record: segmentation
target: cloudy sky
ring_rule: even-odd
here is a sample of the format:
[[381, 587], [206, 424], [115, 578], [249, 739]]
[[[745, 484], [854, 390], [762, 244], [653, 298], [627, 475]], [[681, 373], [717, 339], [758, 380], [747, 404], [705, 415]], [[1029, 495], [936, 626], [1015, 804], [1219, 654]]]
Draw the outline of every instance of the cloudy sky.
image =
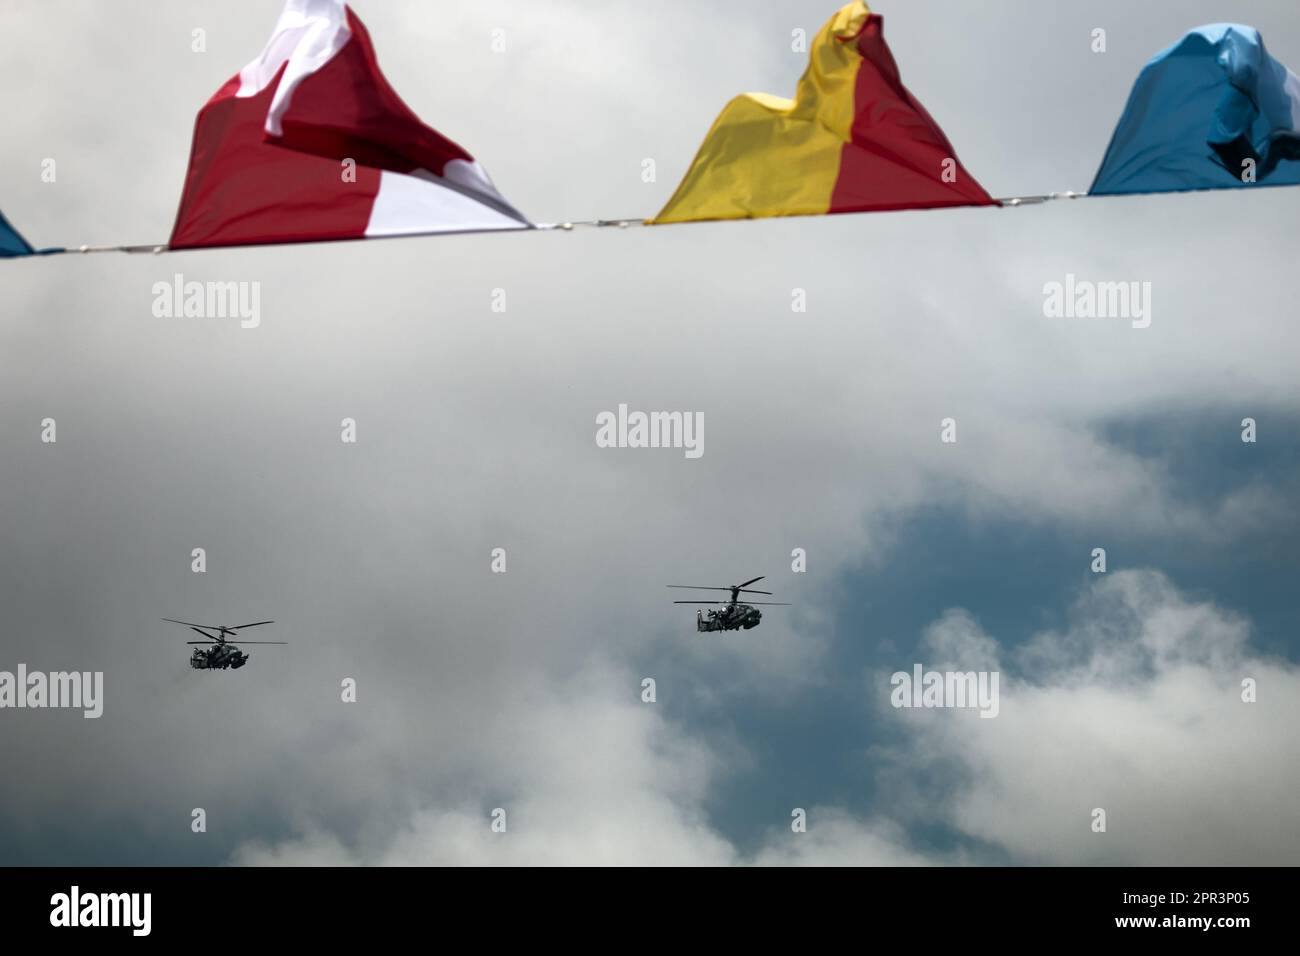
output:
[[[173, 254], [68, 256], [5, 263], [0, 335], [0, 669], [103, 670], [105, 713], [0, 711], [0, 861], [8, 863], [869, 863], [1295, 864], [1300, 861], [1300, 606], [1300, 400], [1292, 277], [1300, 190], [1258, 190], [977, 209], [633, 229], [431, 238]], [[356, 1], [390, 81], [425, 120], [471, 149], [512, 203], [539, 222], [650, 215], [668, 198], [722, 103], [744, 89], [789, 94], [804, 66], [790, 35], [819, 28], [837, 3], [784, 0], [736, 3]], [[280, 2], [10, 0], [0, 11], [0, 55], [14, 81], [1, 87], [0, 209], [37, 245], [163, 242], [174, 218], [196, 109], [263, 46]], [[944, 128], [969, 171], [995, 196], [1087, 189], [1140, 64], [1191, 27], [1224, 19], [1257, 25], [1277, 59], [1300, 65], [1300, 18], [1292, 0], [1066, 4], [915, 1], [877, 7], [906, 83]], [[914, 666], [1001, 673], [1000, 714], [892, 709], [888, 675]], [[700, 635], [666, 583], [726, 584], [762, 574], [781, 601], [752, 632]], [[706, 452], [597, 448], [594, 416], [617, 406], [702, 412]], [[1152, 323], [1044, 318], [1042, 288], [1065, 277], [1152, 283]], [[154, 317], [153, 283], [185, 279], [260, 282], [262, 323]], [[274, 618], [248, 668], [218, 674], [190, 670], [184, 632], [159, 618], [233, 623]], [[57, 443], [40, 442], [41, 419], [57, 420]], [[1258, 442], [1240, 441], [1244, 417], [1258, 421]], [[191, 572], [193, 548], [207, 549], [207, 573]], [[506, 549], [507, 573], [491, 573], [492, 549]], [[191, 832], [192, 809], [207, 811], [207, 833]], [[807, 811], [807, 833], [791, 832], [792, 809]], [[1091, 572], [1093, 548], [1106, 548], [1107, 572]], [[951, 417], [959, 440], [941, 443], [940, 420]], [[357, 420], [358, 442], [339, 440], [346, 417]]]

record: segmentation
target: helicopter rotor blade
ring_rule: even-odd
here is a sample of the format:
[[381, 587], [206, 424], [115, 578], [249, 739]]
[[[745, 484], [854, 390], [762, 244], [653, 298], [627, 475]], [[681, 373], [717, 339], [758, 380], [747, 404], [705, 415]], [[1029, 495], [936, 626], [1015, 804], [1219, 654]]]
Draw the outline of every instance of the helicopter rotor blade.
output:
[[735, 587], [742, 589], [758, 581], [763, 580], [765, 576], [759, 576], [748, 581], [741, 583]]
[[750, 605], [775, 606], [792, 606], [790, 602], [743, 602]]
[[261, 622], [256, 622], [248, 624], [225, 628], [228, 631], [235, 631], [246, 628], [263, 625], [264, 624], [275, 623], [272, 621], [263, 621]]
[[731, 602], [717, 601], [674, 601], [673, 604], [728, 604]]
[[[197, 626], [191, 626], [190, 629], [199, 633], [210, 641], [216, 643], [222, 643], [220, 639], [206, 633]], [[189, 643], [200, 643], [198, 642], [186, 642]]]
[[175, 623], [194, 628], [206, 628], [210, 630], [221, 630], [221, 626], [203, 625], [198, 625], [191, 622], [186, 622], [173, 619], [161, 619], [171, 623]]
[[747, 593], [772, 594], [770, 592], [748, 588], [747, 585], [751, 584], [763, 579], [763, 576], [756, 578], [739, 585], [728, 587], [668, 585], [669, 588], [688, 589], [704, 590], [739, 591]]
[[247, 641], [239, 640], [235, 642], [230, 643], [236, 643], [241, 646], [246, 645], [283, 645], [289, 643], [284, 641]]

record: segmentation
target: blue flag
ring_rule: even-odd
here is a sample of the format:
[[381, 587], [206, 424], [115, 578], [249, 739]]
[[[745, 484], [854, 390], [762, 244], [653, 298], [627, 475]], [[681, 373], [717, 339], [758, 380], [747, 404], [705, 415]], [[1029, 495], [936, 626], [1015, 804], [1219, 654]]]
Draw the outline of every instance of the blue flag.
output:
[[1260, 33], [1252, 27], [1233, 24], [1215, 24], [1199, 27], [1150, 60], [1139, 75], [1089, 193], [1116, 194], [1226, 188], [1254, 185], [1300, 185], [1300, 79], [1267, 53]]
[[36, 251], [16, 232], [0, 212], [0, 258], [31, 255]]

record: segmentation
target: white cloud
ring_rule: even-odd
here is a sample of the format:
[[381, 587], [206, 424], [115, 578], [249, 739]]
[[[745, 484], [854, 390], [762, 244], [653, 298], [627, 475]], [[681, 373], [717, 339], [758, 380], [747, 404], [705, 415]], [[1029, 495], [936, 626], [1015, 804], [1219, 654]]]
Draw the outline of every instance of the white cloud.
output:
[[[349, 849], [324, 827], [307, 823], [302, 837], [276, 845], [250, 844], [237, 851], [233, 862], [252, 865], [346, 862], [386, 865], [570, 864], [717, 865], [732, 862], [735, 851], [706, 824], [701, 804], [721, 760], [662, 718], [663, 703], [641, 703], [639, 682], [628, 673], [594, 666], [571, 680], [537, 689], [518, 702], [515, 719], [470, 727], [469, 778], [491, 780], [472, 800], [419, 809], [397, 827]], [[491, 812], [499, 807], [505, 811], [505, 833], [491, 830]]]
[[[757, 850], [742, 853], [710, 825], [704, 809], [711, 790], [732, 767], [681, 727], [662, 718], [661, 704], [643, 705], [625, 691], [636, 681], [612, 668], [596, 668], [525, 702], [528, 723], [501, 737], [489, 728], [477, 750], [500, 796], [422, 808], [365, 845], [345, 848], [333, 834], [309, 824], [297, 840], [242, 846], [233, 862], [258, 865], [344, 862], [388, 865], [447, 864], [915, 865], [1000, 859], [1038, 864], [1292, 864], [1300, 853], [1300, 821], [1292, 795], [1300, 784], [1300, 746], [1291, 730], [1300, 716], [1300, 675], [1295, 668], [1249, 655], [1245, 620], [1208, 602], [1189, 600], [1156, 571], [1119, 571], [1091, 586], [1074, 608], [1066, 631], [1043, 634], [1009, 655], [963, 610], [948, 611], [927, 630], [922, 646], [928, 667], [1003, 668], [1013, 658], [1021, 677], [1003, 672], [1001, 713], [992, 721], [953, 711], [883, 711], [908, 725], [906, 746], [874, 751], [888, 780], [885, 800], [869, 819], [834, 805], [808, 807], [808, 832], [795, 834], [775, 820]], [[938, 852], [908, 836], [914, 824], [945, 824], [971, 841], [969, 848]], [[488, 819], [495, 800], [507, 810], [508, 832], [492, 833]], [[1247, 676], [1259, 682], [1260, 702], [1242, 703], [1240, 681]], [[1091, 832], [1093, 808], [1106, 809], [1108, 832]]]
[[[1040, 634], [1019, 653], [1002, 653], [1002, 664], [989, 658], [990, 639], [963, 613], [949, 613], [931, 629], [928, 644], [935, 654], [968, 668], [1012, 664], [1023, 676], [1002, 672], [1001, 714], [994, 720], [969, 719], [974, 714], [937, 711], [894, 711], [910, 730], [905, 750], [893, 752], [893, 772], [904, 774], [939, 770], [953, 780], [951, 787], [918, 795], [924, 804], [912, 812], [949, 823], [961, 833], [1000, 848], [1020, 862], [1059, 864], [1218, 865], [1294, 864], [1300, 857], [1300, 816], [1294, 796], [1300, 786], [1300, 738], [1293, 732], [1300, 717], [1300, 670], [1250, 653], [1246, 620], [1209, 602], [1188, 598], [1156, 571], [1113, 572], [1088, 589], [1063, 632]], [[1108, 832], [1091, 832], [1091, 811], [1106, 809]], [[1242, 702], [1242, 679], [1257, 681], [1259, 702]]]
[[910, 841], [904, 829], [896, 823], [883, 819], [864, 822], [841, 809], [832, 807], [815, 807], [808, 810], [808, 830], [804, 833], [772, 833], [765, 844], [748, 862], [761, 866], [916, 866], [940, 863], [957, 864], [967, 860], [965, 854], [929, 855], [909, 847]]

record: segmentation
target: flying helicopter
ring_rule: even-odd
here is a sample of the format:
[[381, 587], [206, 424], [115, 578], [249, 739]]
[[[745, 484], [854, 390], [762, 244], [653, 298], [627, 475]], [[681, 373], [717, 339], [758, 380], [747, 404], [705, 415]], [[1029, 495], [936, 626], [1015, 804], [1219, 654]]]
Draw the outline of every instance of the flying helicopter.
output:
[[[167, 622], [184, 625], [205, 637], [207, 642], [187, 641], [193, 645], [210, 645], [205, 647], [195, 647], [190, 660], [190, 666], [195, 669], [238, 669], [247, 663], [251, 657], [228, 639], [238, 637], [236, 631], [275, 622], [265, 621], [231, 627], [221, 626], [199, 625], [173, 619], [162, 619]], [[239, 641], [243, 644], [288, 644], [282, 641]], [[208, 631], [217, 631], [216, 635], [209, 634]]]
[[762, 614], [754, 605], [777, 606], [789, 606], [789, 602], [765, 602], [739, 603], [739, 595], [753, 593], [769, 595], [773, 592], [750, 589], [748, 585], [764, 580], [763, 575], [742, 583], [727, 587], [669, 585], [670, 588], [705, 590], [721, 590], [730, 592], [730, 601], [674, 601], [675, 604], [711, 604], [724, 605], [719, 609], [710, 609], [706, 612], [697, 609], [697, 631], [702, 632], [750, 629], [760, 624]]

